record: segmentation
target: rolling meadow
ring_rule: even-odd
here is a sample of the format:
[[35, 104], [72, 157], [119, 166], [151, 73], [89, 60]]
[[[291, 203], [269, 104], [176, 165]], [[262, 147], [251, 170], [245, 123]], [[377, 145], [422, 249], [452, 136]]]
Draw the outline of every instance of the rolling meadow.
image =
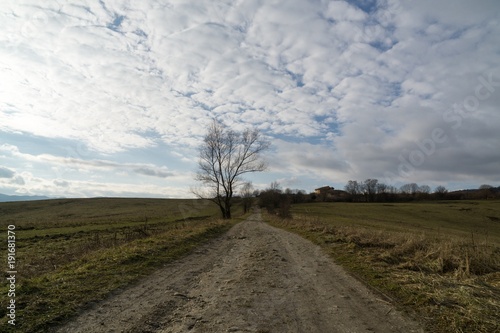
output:
[[[283, 219], [271, 214], [264, 214], [265, 220], [272, 225], [297, 233], [322, 247], [334, 260], [378, 293], [381, 299], [394, 304], [425, 324], [429, 332], [493, 332], [499, 330], [498, 315], [500, 309], [500, 202], [492, 200], [476, 201], [445, 201], [398, 203], [308, 203], [292, 205], [292, 218]], [[192, 200], [94, 198], [90, 199], [63, 199], [26, 202], [0, 203], [0, 226], [5, 236], [9, 225], [15, 225], [16, 243], [16, 332], [42, 332], [134, 283], [170, 262], [187, 254], [200, 245], [223, 234], [244, 218], [240, 203], [235, 201], [237, 219], [219, 220], [220, 210], [208, 201]], [[1, 284], [0, 291], [3, 300], [8, 291], [7, 284]], [[0, 322], [0, 331], [7, 331], [7, 319]], [[2, 306], [0, 315], [6, 319], [6, 307]]]
[[319, 245], [339, 263], [389, 301], [394, 303], [424, 322], [430, 332], [496, 332], [500, 330], [498, 314], [500, 310], [500, 201], [447, 201], [387, 204], [381, 203], [311, 203], [292, 206], [293, 219], [281, 219], [268, 214], [267, 219], [271, 224], [297, 233]]
[[[50, 326], [66, 319], [82, 308], [102, 299], [111, 293], [136, 281], [165, 264], [189, 252], [197, 246], [227, 231], [238, 219], [229, 222], [219, 220], [217, 207], [208, 201], [194, 200], [129, 199], [107, 198], [89, 199], [64, 199], [23, 202], [0, 203], [0, 226], [6, 233], [8, 225], [14, 225], [16, 237], [16, 332], [43, 332]], [[0, 314], [3, 319], [0, 325], [0, 331], [7, 331], [6, 306], [2, 306]], [[3, 283], [0, 290], [3, 299], [8, 293], [7, 284]]]

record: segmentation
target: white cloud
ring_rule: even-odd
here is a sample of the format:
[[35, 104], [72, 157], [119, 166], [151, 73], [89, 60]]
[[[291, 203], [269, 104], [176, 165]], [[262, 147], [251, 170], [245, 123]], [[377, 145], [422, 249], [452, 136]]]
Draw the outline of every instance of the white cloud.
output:
[[[427, 139], [434, 128], [444, 128], [449, 138], [416, 171], [415, 177], [441, 178], [442, 169], [447, 165], [450, 177], [469, 174], [472, 179], [486, 173], [495, 181], [500, 179], [494, 160], [499, 160], [498, 133], [490, 129], [500, 126], [497, 114], [500, 87], [496, 86], [475, 111], [464, 116], [449, 112], [455, 103], [463, 104], [468, 96], [474, 96], [479, 77], [493, 73], [495, 82], [500, 81], [498, 8], [497, 1], [457, 1], [452, 5], [433, 1], [403, 2], [390, 0], [373, 2], [351, 1], [248, 1], [226, 2], [198, 1], [148, 1], [129, 3], [113, 0], [68, 1], [61, 4], [25, 0], [1, 2], [0, 21], [4, 22], [0, 38], [0, 133], [24, 133], [41, 137], [75, 140], [103, 158], [71, 160], [64, 157], [40, 153], [23, 156], [39, 167], [43, 164], [96, 174], [117, 169], [125, 175], [164, 179], [176, 177], [180, 171], [149, 163], [120, 163], [112, 160], [118, 153], [144, 151], [163, 145], [175, 149], [185, 163], [193, 164], [195, 151], [210, 119], [215, 116], [238, 130], [250, 125], [261, 129], [268, 137], [301, 139], [311, 153], [305, 160], [330, 178], [333, 173], [312, 155], [325, 153], [334, 170], [342, 170], [341, 177], [374, 177], [398, 165], [398, 156], [412, 151], [418, 141]], [[290, 163], [288, 179], [303, 171], [302, 163], [293, 152], [281, 153]], [[304, 149], [301, 145], [289, 143], [288, 149]], [[469, 162], [470, 155], [482, 164]], [[19, 173], [17, 167], [4, 166]]]
[[16, 173], [8, 168], [0, 166], [0, 178], [13, 178], [15, 174]]
[[330, 180], [339, 181], [348, 174], [350, 166], [344, 159], [342, 155], [333, 147], [325, 144], [317, 145], [305, 142], [299, 143], [292, 143], [281, 140], [274, 140], [274, 147], [276, 151], [270, 161], [270, 167], [271, 171], [289, 173], [298, 176], [304, 176], [312, 178], [325, 178]]
[[[14, 146], [6, 144], [0, 145], [0, 152], [6, 153], [12, 157], [26, 162], [41, 163], [52, 166], [55, 168], [61, 168], [74, 169], [83, 172], [91, 172], [101, 170], [107, 170], [115, 172], [124, 171], [136, 173], [142, 175], [164, 178], [175, 176], [175, 173], [170, 171], [165, 167], [158, 167], [154, 165], [139, 163], [121, 163], [105, 160], [88, 160], [71, 157], [64, 157], [47, 154], [33, 155], [20, 152], [18, 148]], [[9, 170], [5, 168], [5, 174]], [[6, 178], [10, 178], [14, 175], [13, 171], [11, 177]]]
[[333, 1], [329, 3], [328, 9], [326, 13], [327, 17], [339, 21], [346, 21], [344, 20], [353, 21], [361, 21], [367, 19], [367, 14], [360, 9], [352, 6], [346, 1]]
[[188, 197], [192, 196], [187, 187], [181, 185], [188, 183], [192, 178], [191, 172], [178, 170], [174, 172], [165, 167], [158, 167], [152, 164], [134, 163], [120, 163], [104, 160], [87, 160], [70, 157], [63, 157], [47, 154], [33, 155], [21, 152], [15, 146], [4, 144], [0, 146], [0, 155], [7, 160], [14, 159], [18, 162], [22, 169], [31, 170], [18, 172], [4, 168], [10, 171], [8, 179], [0, 177], [0, 187], [16, 193], [31, 194], [42, 194], [54, 197], [65, 196], [152, 196], [169, 197]]

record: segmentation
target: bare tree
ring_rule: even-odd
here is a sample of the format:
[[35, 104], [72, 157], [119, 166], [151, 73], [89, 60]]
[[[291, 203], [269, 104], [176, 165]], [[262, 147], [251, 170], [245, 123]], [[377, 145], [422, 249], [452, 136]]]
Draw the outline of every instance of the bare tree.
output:
[[488, 199], [492, 194], [493, 196], [493, 186], [492, 186], [488, 184], [482, 184], [479, 188], [479, 197], [483, 198], [484, 199]]
[[409, 195], [415, 196], [418, 191], [419, 187], [418, 184], [414, 183], [410, 183], [402, 185], [400, 189], [402, 193]]
[[375, 200], [376, 191], [377, 187], [378, 181], [377, 179], [366, 179], [364, 182], [363, 187], [365, 194], [367, 198], [367, 201], [374, 202]]
[[440, 185], [441, 186], [437, 186], [434, 191], [434, 193], [444, 194], [448, 192], [448, 191], [445, 187]]
[[253, 172], [260, 172], [266, 170], [266, 165], [261, 156], [262, 152], [269, 148], [270, 143], [262, 138], [259, 131], [255, 129], [253, 130], [248, 129], [240, 133], [234, 131], [226, 127], [215, 119], [210, 126], [206, 135], [203, 143], [199, 150], [200, 154], [199, 169], [195, 180], [202, 182], [208, 188], [204, 193], [200, 190], [193, 191], [198, 197], [211, 200], [218, 205], [224, 219], [231, 219], [231, 207], [233, 194], [239, 185], [243, 182], [242, 175]]
[[412, 196], [415, 196], [417, 193], [419, 189], [419, 185], [416, 183], [413, 183], [409, 184], [410, 188], [410, 192]]
[[288, 218], [292, 216], [290, 211], [291, 205], [291, 190], [288, 189], [283, 192], [278, 182], [275, 181], [271, 183], [271, 187], [266, 190], [261, 192], [259, 198], [259, 206], [266, 208], [269, 213], [279, 215], [277, 216], [284, 218]]
[[377, 200], [385, 201], [387, 200], [388, 188], [389, 187], [385, 184], [383, 183], [378, 183], [376, 186], [376, 190], [377, 196], [379, 199]]
[[360, 193], [360, 186], [357, 181], [349, 180], [347, 184], [345, 185], [344, 190], [350, 194], [352, 201], [355, 201], [355, 199], [358, 193]]
[[278, 181], [273, 181], [270, 186], [269, 190], [270, 190], [274, 192], [280, 193], [282, 192], [281, 187], [281, 186]]
[[424, 194], [429, 194], [431, 193], [431, 189], [430, 186], [427, 185], [423, 185], [419, 187], [418, 192]]
[[377, 194], [383, 194], [387, 193], [388, 187], [386, 184], [382, 183], [378, 183], [376, 187], [376, 190]]
[[434, 193], [437, 198], [440, 199], [444, 198], [448, 192], [448, 191], [445, 187], [440, 185], [435, 188]]
[[242, 201], [243, 205], [244, 213], [247, 213], [252, 205], [253, 187], [252, 182], [247, 182], [243, 184], [241, 192]]

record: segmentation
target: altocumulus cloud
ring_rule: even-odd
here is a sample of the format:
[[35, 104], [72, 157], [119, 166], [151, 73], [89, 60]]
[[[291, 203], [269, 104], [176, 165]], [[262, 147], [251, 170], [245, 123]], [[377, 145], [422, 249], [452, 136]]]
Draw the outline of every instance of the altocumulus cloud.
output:
[[2, 167], [0, 165], [0, 178], [13, 178], [15, 174], [16, 173], [8, 168]]
[[17, 175], [16, 172], [8, 168], [0, 166], [0, 186], [4, 185], [12, 187], [22, 186], [25, 185], [25, 181], [21, 175]]
[[138, 168], [134, 169], [134, 172], [144, 175], [157, 177], [164, 178], [170, 177], [174, 175], [173, 173], [160, 170], [156, 170], [152, 168], [140, 167], [142, 168]]
[[[281, 159], [270, 166], [278, 178], [300, 179], [313, 173], [305, 187], [327, 183], [344, 184], [346, 180], [373, 177], [383, 178], [387, 170], [396, 175], [393, 181], [444, 182], [460, 181], [464, 185], [500, 181], [499, 94], [500, 9], [497, 0], [455, 1], [451, 7], [447, 1], [326, 1], [322, 0], [240, 1], [146, 1], [127, 3], [118, 0], [47, 2], [24, 0], [20, 2], [9, 1], [0, 3], [0, 19], [3, 24], [0, 37], [0, 134], [20, 133], [31, 137], [78, 142], [92, 153], [87, 156], [70, 157], [41, 151], [28, 154], [29, 144], [10, 142], [35, 164], [48, 163], [54, 167], [82, 171], [94, 180], [73, 179], [84, 194], [89, 195], [82, 187], [99, 188], [96, 184], [114, 171], [114, 187], [129, 173], [165, 180], [184, 182], [189, 179], [186, 169], [195, 169], [196, 149], [208, 123], [215, 117], [238, 129], [254, 125], [276, 142], [274, 153]], [[398, 173], [398, 167], [429, 138], [437, 127], [446, 135], [411, 173]], [[158, 154], [160, 147], [172, 154], [163, 159], [151, 158], [154, 162], [134, 163], [118, 160], [118, 156], [144, 156], [147, 150]], [[470, 104], [481, 77], [490, 80], [489, 95], [475, 106]], [[24, 179], [45, 180], [52, 185], [57, 184], [40, 170], [30, 169]], [[4, 166], [19, 175], [24, 168], [12, 159]], [[303, 158], [296, 153], [306, 149]]]

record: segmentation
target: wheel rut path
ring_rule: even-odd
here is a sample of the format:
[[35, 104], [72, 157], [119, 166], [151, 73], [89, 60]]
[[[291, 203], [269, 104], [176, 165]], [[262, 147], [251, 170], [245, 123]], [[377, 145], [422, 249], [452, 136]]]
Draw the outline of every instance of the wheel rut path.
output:
[[290, 333], [295, 332], [313, 333], [358, 332], [405, 332], [424, 332], [419, 324], [403, 315], [336, 264], [317, 246], [295, 234], [273, 227], [263, 222], [260, 214], [257, 210], [251, 217], [235, 226], [223, 236], [199, 248], [193, 253], [157, 271], [138, 283], [119, 292], [83, 311], [71, 321], [50, 331], [59, 333], [68, 332], [131, 332], [135, 333], [220, 332]]

